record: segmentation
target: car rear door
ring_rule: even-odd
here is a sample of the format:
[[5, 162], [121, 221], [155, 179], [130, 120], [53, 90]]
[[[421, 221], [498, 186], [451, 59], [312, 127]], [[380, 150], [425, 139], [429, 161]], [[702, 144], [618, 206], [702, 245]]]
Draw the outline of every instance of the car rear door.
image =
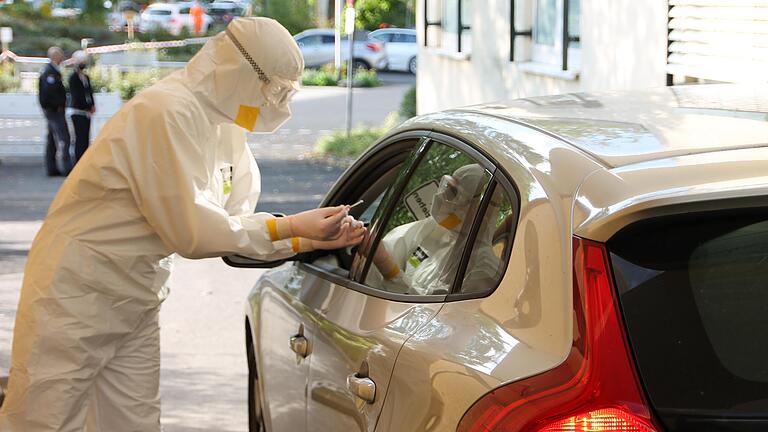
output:
[[[404, 287], [383, 283], [380, 273], [368, 258], [379, 247], [383, 247], [389, 233], [400, 227], [421, 225], [429, 216], [425, 208], [436, 190], [432, 184], [463, 166], [475, 164], [474, 154], [446, 145], [422, 139], [418, 148], [397, 171], [383, 176], [370, 170], [368, 175], [378, 179], [379, 187], [338, 196], [344, 200], [328, 203], [352, 202], [360, 198], [367, 201], [376, 196], [372, 203], [354, 215], [363, 220], [370, 218], [369, 232], [357, 252], [351, 255], [350, 272], [345, 272], [336, 261], [327, 257], [300, 264], [300, 270], [306, 274], [306, 294], [302, 299], [306, 312], [305, 320], [312, 323], [310, 372], [307, 383], [307, 424], [317, 430], [370, 431], [375, 429], [398, 353], [406, 341], [417, 331], [429, 323], [440, 309], [450, 288], [435, 280], [433, 292], [416, 292]], [[472, 207], [465, 211], [463, 223], [444, 249], [446, 260], [460, 257], [467, 238], [465, 230], [471, 227], [476, 208]], [[492, 175], [488, 170], [480, 169], [483, 173], [478, 200]], [[417, 241], [413, 248], [420, 248]]]
[[406, 33], [397, 32], [393, 32], [391, 40], [386, 46], [387, 51], [390, 63], [390, 69], [407, 70], [409, 60], [416, 55], [416, 46], [415, 35], [411, 35]]

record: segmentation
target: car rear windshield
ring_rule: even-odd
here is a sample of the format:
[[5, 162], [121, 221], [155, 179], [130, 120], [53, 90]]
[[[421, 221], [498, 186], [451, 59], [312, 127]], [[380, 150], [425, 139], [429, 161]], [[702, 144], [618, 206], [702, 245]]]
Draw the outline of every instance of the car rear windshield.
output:
[[172, 14], [172, 10], [160, 9], [150, 9], [146, 12], [151, 15], [167, 16]]
[[608, 242], [621, 307], [640, 376], [652, 406], [668, 431], [747, 431], [768, 430], [768, 208], [727, 212], [701, 213], [655, 219], [634, 224], [621, 231]]

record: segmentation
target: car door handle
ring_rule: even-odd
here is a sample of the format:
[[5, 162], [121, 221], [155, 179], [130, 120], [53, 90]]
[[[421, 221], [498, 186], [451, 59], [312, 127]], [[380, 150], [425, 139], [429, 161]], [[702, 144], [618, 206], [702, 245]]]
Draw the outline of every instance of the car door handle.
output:
[[303, 358], [307, 357], [308, 351], [308, 340], [302, 335], [295, 335], [290, 338], [290, 344], [291, 350], [295, 352], [295, 353]]
[[376, 386], [373, 380], [367, 377], [361, 377], [356, 374], [352, 374], [347, 377], [347, 387], [353, 394], [369, 403], [373, 403], [375, 399]]

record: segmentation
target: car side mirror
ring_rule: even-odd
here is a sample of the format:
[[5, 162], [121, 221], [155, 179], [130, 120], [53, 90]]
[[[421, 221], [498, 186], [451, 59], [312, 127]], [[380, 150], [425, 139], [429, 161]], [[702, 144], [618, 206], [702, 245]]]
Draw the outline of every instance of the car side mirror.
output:
[[[298, 261], [299, 254], [289, 258], [269, 261], [267, 260], [261, 260], [240, 255], [230, 255], [222, 257], [223, 260], [227, 265], [238, 268], [258, 268], [265, 269], [277, 267], [289, 261]], [[275, 212], [270, 213], [276, 217], [285, 217], [285, 213]]]

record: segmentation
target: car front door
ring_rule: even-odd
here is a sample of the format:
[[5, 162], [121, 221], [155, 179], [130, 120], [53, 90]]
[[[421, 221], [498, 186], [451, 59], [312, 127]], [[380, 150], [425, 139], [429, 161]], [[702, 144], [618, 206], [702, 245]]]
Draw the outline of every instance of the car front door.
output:
[[314, 34], [310, 34], [297, 38], [296, 41], [301, 51], [306, 67], [314, 67], [322, 64], [321, 54], [321, 44], [322, 40], [320, 35]]
[[[307, 289], [303, 291], [302, 302], [305, 307], [307, 321], [312, 323], [310, 372], [307, 383], [307, 424], [316, 430], [371, 431], [375, 429], [398, 353], [408, 339], [431, 320], [439, 311], [452, 283], [450, 262], [459, 260], [477, 209], [477, 205], [463, 207], [460, 216], [463, 222], [452, 225], [452, 233], [424, 235], [434, 224], [429, 220], [429, 205], [441, 179], [464, 166], [477, 167], [477, 183], [472, 195], [478, 204], [492, 174], [476, 164], [470, 156], [461, 150], [424, 139], [405, 162], [385, 175], [360, 167], [368, 176], [377, 180], [365, 192], [353, 185], [350, 194], [343, 190], [327, 204], [365, 200], [371, 205], [356, 210], [353, 216], [370, 223], [366, 239], [348, 259], [325, 257], [298, 265], [300, 270], [306, 274]], [[403, 263], [418, 255], [434, 254], [434, 259], [422, 265], [442, 269], [431, 273], [435, 280], [422, 280], [421, 286], [433, 287], [431, 291], [413, 287], [404, 279], [397, 283], [385, 281], [373, 258], [378, 248], [386, 249], [399, 241], [410, 245], [390, 250], [406, 274], [412, 275]], [[341, 268], [351, 259], [350, 271]], [[395, 239], [403, 233], [407, 238]]]

